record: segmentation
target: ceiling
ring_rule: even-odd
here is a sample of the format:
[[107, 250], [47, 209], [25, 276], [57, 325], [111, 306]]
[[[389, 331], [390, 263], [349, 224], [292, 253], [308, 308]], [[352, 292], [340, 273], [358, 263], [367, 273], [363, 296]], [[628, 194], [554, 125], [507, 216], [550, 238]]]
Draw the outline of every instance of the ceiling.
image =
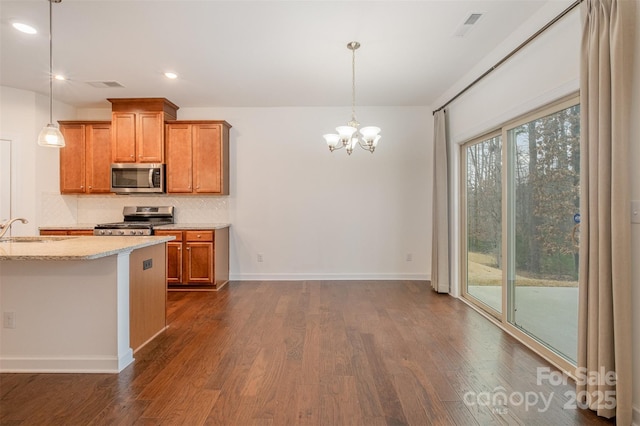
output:
[[[363, 45], [356, 52], [356, 96], [358, 105], [381, 106], [405, 106], [430, 105], [493, 49], [548, 1], [544, 0], [460, 1], [456, 0], [372, 1], [294, 1], [140, 0], [64, 0], [53, 6], [53, 71], [67, 77], [68, 81], [55, 81], [53, 92], [56, 100], [78, 107], [107, 107], [109, 97], [166, 97], [181, 107], [209, 107], [348, 106], [351, 102], [351, 53], [345, 45], [354, 39]], [[0, 85], [48, 94], [48, 20], [49, 2], [45, 0], [0, 1]], [[472, 12], [484, 14], [463, 38], [454, 35]], [[35, 35], [27, 35], [14, 30], [11, 24], [16, 21], [28, 23], [40, 31]], [[124, 88], [96, 88], [87, 83], [113, 81], [123, 84]], [[180, 76], [174, 80], [167, 80], [162, 73], [171, 70]]]

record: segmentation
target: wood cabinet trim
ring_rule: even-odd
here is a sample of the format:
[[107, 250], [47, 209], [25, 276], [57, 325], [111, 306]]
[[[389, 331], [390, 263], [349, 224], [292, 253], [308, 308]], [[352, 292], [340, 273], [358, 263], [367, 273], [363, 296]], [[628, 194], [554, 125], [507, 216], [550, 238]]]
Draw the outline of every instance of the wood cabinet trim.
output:
[[172, 124], [170, 125], [181, 124], [209, 124], [222, 125], [225, 127], [230, 128], [233, 126], [224, 120], [166, 120], [166, 124]]
[[165, 98], [106, 98], [112, 105], [112, 112], [163, 112], [165, 115], [165, 119], [175, 120], [177, 117], [177, 110], [180, 108], [172, 102]]

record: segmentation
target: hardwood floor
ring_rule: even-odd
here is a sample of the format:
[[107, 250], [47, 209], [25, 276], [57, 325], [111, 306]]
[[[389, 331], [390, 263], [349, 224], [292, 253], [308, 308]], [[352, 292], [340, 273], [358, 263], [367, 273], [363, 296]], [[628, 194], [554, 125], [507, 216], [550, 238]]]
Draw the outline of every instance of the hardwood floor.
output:
[[[220, 292], [170, 292], [168, 306], [169, 330], [135, 354], [136, 362], [119, 374], [0, 374], [0, 425], [116, 425], [184, 424], [189, 425], [471, 425], [500, 424], [555, 425], [614, 424], [584, 410], [562, 408], [571, 402], [572, 385], [537, 384], [536, 368], [551, 366], [459, 300], [434, 293], [425, 281], [312, 281], [304, 282], [232, 282]], [[501, 403], [500, 394], [507, 397], [506, 404]]]

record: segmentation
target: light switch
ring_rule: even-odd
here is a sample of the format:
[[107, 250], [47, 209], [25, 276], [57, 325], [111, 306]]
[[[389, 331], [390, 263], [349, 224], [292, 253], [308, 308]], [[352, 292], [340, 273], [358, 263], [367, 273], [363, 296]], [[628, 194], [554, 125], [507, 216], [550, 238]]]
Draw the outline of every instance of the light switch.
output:
[[631, 203], [631, 223], [640, 223], [640, 200], [632, 200]]

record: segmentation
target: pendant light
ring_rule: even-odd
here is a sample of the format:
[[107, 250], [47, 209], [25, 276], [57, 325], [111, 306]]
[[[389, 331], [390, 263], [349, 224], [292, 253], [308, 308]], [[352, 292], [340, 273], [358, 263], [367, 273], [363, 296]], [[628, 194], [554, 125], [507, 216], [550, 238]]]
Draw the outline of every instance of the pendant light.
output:
[[53, 124], [52, 112], [53, 96], [52, 98], [53, 81], [54, 77], [52, 67], [52, 3], [59, 3], [63, 0], [49, 0], [49, 122], [40, 132], [38, 136], [38, 145], [48, 147], [60, 148], [65, 146], [65, 141], [63, 135], [55, 124]]
[[359, 123], [357, 122], [355, 114], [355, 52], [360, 46], [359, 42], [353, 41], [347, 44], [347, 48], [352, 51], [352, 116], [350, 121], [344, 126], [340, 126], [336, 128], [337, 134], [325, 134], [323, 136], [331, 152], [338, 149], [346, 148], [347, 154], [351, 155], [356, 145], [372, 153], [373, 153], [381, 137], [378, 133], [382, 130], [378, 127], [372, 126], [364, 127], [358, 132]]

